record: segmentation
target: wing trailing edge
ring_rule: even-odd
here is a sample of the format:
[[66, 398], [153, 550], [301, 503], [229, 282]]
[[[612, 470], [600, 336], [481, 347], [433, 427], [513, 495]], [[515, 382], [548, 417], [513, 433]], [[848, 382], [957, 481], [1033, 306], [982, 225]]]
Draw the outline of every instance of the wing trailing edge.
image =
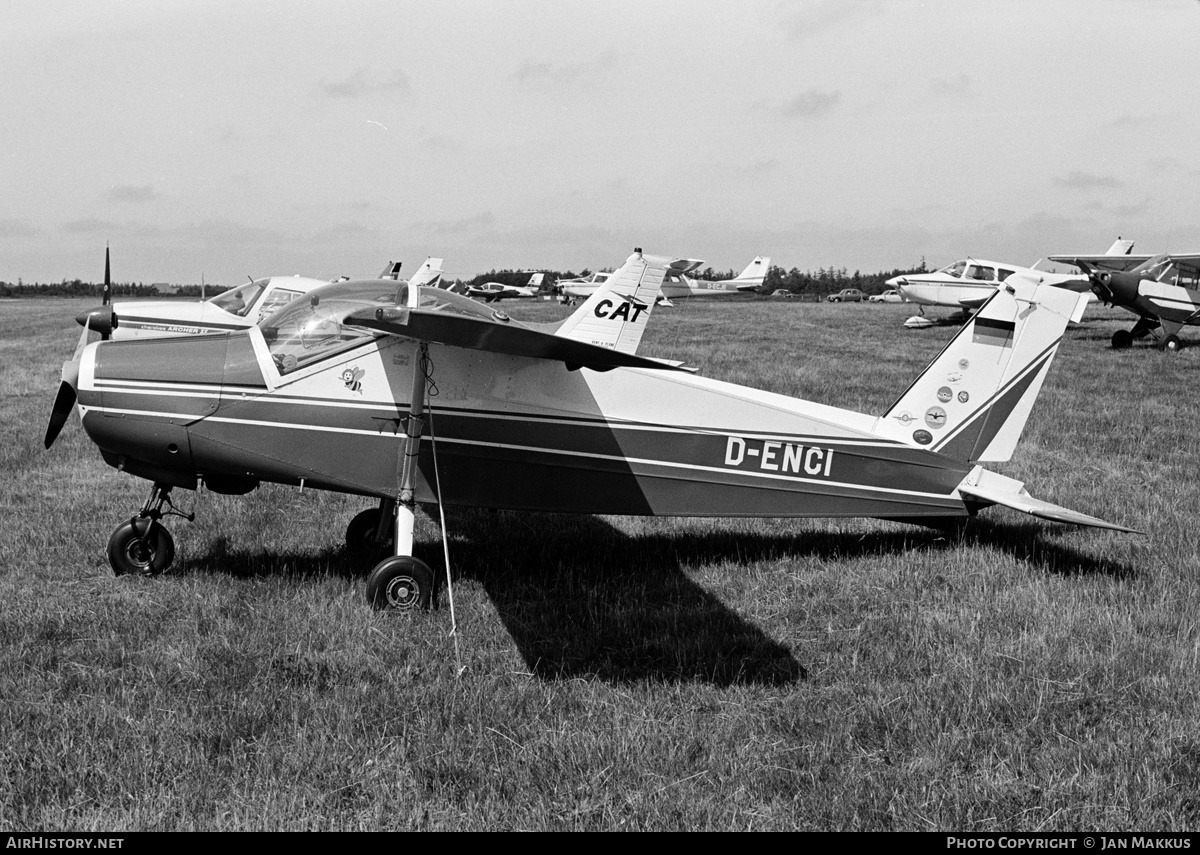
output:
[[523, 326], [509, 320], [496, 320], [422, 309], [379, 308], [362, 310], [346, 317], [345, 323], [418, 340], [506, 355], [562, 361], [570, 368], [582, 367], [603, 371], [618, 367], [628, 367], [667, 370], [684, 370], [679, 363], [655, 359], [571, 339]]

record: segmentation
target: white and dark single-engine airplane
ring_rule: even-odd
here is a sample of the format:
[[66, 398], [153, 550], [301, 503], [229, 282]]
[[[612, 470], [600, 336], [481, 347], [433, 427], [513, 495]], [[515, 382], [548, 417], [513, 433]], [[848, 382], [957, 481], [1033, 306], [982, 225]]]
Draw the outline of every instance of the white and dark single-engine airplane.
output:
[[[957, 261], [933, 272], [904, 274], [887, 280], [886, 285], [896, 289], [903, 299], [918, 304], [919, 315], [906, 319], [905, 326], [910, 329], [919, 329], [933, 326], [935, 322], [924, 315], [924, 306], [955, 308], [960, 311], [947, 321], [953, 324], [965, 320], [967, 314], [982, 305], [1003, 281], [1016, 272], [1039, 278], [1047, 284], [1076, 289], [1086, 287], [1087, 281], [1079, 275], [1048, 273], [1035, 268], [979, 259], [969, 258]], [[1118, 239], [1108, 250], [1107, 256], [1125, 255], [1132, 246], [1132, 242]]]
[[161, 300], [127, 301], [112, 303], [109, 251], [106, 247], [105, 274], [101, 307], [81, 312], [76, 319], [78, 323], [113, 339], [159, 338], [225, 332], [249, 327], [300, 295], [327, 284], [328, 280], [278, 276], [257, 279], [203, 301]]
[[532, 274], [526, 286], [512, 286], [497, 282], [487, 282], [477, 286], [470, 286], [466, 289], [468, 296], [490, 302], [496, 302], [502, 299], [529, 298], [535, 298], [543, 293], [542, 287], [545, 274], [538, 272]]
[[1075, 265], [1087, 275], [1092, 290], [1101, 302], [1122, 307], [1139, 317], [1132, 329], [1115, 331], [1110, 342], [1114, 349], [1130, 348], [1134, 340], [1151, 335], [1161, 349], [1176, 351], [1183, 345], [1178, 335], [1184, 326], [1200, 324], [1200, 254], [1169, 253], [1152, 256], [1123, 256], [1124, 266], [1113, 265], [1109, 258], [1089, 256], [1050, 256], [1051, 260]]
[[369, 572], [366, 598], [378, 608], [427, 607], [444, 575], [412, 556], [417, 503], [535, 511], [674, 516], [869, 517], [939, 526], [963, 520], [994, 504], [1050, 520], [1127, 531], [1133, 530], [1032, 497], [1020, 482], [983, 466], [1010, 459], [1068, 322], [1082, 313], [1087, 296], [1014, 275], [1001, 285], [890, 408], [878, 417], [697, 376], [679, 364], [636, 353], [664, 277], [688, 262], [645, 255], [639, 249], [580, 307], [560, 324], [534, 325], [445, 290], [377, 280], [331, 283], [287, 305], [257, 326], [221, 335], [157, 340], [87, 342], [88, 330], [64, 370], [44, 440], [49, 449], [77, 402], [82, 426], [109, 465], [153, 484], [144, 506], [117, 526], [107, 548], [115, 573], [161, 573], [173, 560], [173, 540], [160, 520], [173, 511], [169, 494], [176, 488], [243, 495], [265, 481], [374, 497], [380, 504], [354, 517], [345, 533], [349, 544], [391, 541], [391, 554]]
[[[276, 276], [261, 278], [201, 301], [165, 300], [142, 300], [113, 303], [109, 252], [106, 247], [105, 275], [101, 306], [81, 313], [76, 317], [77, 323], [114, 340], [169, 337], [218, 333], [249, 328], [297, 297], [330, 283], [329, 281], [297, 276]], [[442, 259], [428, 258], [411, 281], [417, 284], [438, 285], [442, 272]], [[400, 262], [390, 262], [379, 277], [399, 280]]]
[[[734, 278], [721, 280], [697, 280], [686, 276], [704, 264], [703, 260], [687, 259], [687, 264], [669, 272], [662, 285], [657, 302], [669, 305], [669, 300], [694, 296], [724, 296], [755, 291], [762, 287], [770, 267], [770, 257], [758, 256], [740, 273]], [[563, 302], [570, 304], [577, 300], [589, 298], [610, 274], [599, 272], [586, 277], [559, 281], [558, 286]]]

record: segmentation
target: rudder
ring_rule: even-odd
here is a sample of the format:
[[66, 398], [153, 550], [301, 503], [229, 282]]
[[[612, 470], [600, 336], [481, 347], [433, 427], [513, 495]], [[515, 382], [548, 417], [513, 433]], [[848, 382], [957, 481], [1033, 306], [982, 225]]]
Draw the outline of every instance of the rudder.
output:
[[1017, 273], [1001, 285], [876, 424], [876, 434], [923, 447], [969, 462], [998, 462], [1010, 459], [1068, 322], [1079, 319], [1087, 302], [1087, 295], [1043, 284], [1040, 279]]

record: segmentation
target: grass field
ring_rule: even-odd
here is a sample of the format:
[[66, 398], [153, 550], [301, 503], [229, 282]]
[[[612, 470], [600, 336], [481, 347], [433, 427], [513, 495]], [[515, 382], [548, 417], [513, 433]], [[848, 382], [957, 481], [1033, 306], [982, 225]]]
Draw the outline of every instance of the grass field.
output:
[[[176, 493], [197, 522], [169, 521], [178, 549], [175, 567], [161, 578], [113, 578], [104, 553], [110, 530], [139, 507], [149, 486], [106, 467], [74, 417], [49, 453], [41, 445], [60, 367], [76, 345], [78, 301], [0, 302], [0, 513], [6, 522], [0, 565], [0, 829], [521, 829], [1194, 830], [1200, 827], [1200, 547], [1196, 535], [1200, 503], [1200, 346], [1170, 355], [1145, 346], [1114, 353], [1107, 339], [1132, 316], [1093, 307], [1083, 328], [1069, 331], [1013, 461], [995, 468], [1026, 481], [1033, 495], [1145, 530], [1143, 537], [1043, 523], [1004, 509], [985, 510], [960, 538], [876, 520], [688, 520], [453, 512], [448, 519], [459, 631], [457, 657], [447, 609], [413, 616], [375, 613], [364, 603], [365, 562], [342, 549], [344, 525], [366, 500], [267, 485], [247, 497]], [[954, 332], [946, 327], [911, 333], [900, 327], [908, 306], [692, 301], [656, 313], [641, 352], [695, 363], [705, 375], [873, 413], [882, 412]], [[422, 519], [417, 536], [432, 559], [441, 550], [435, 524]], [[562, 317], [562, 307], [513, 305], [516, 316]]]

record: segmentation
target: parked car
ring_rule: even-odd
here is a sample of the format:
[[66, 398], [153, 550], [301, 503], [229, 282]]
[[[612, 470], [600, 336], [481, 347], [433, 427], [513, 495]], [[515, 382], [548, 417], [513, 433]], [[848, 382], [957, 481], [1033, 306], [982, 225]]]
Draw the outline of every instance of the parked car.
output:
[[796, 294], [792, 291], [787, 289], [777, 289], [770, 295], [776, 297], [789, 298], [793, 298]]
[[866, 294], [858, 289], [851, 288], [847, 289], [843, 289], [835, 294], [828, 295], [827, 300], [830, 302], [864, 302], [867, 298]]
[[888, 289], [881, 294], [869, 296], [869, 302], [876, 302], [893, 303], [904, 302], [903, 298], [896, 289]]

